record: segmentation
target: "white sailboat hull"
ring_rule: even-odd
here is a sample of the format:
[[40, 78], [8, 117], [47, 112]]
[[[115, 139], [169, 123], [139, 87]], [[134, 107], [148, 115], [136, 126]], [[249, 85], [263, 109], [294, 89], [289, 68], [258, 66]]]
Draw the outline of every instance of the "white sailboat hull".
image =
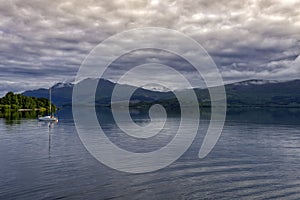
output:
[[38, 120], [41, 121], [53, 122], [57, 122], [59, 120], [57, 118], [49, 116], [45, 116], [43, 117], [39, 117]]

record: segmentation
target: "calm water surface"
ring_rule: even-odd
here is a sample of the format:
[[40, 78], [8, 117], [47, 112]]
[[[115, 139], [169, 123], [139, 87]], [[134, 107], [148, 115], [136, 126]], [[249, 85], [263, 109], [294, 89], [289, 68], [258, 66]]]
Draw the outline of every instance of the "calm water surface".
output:
[[[60, 120], [58, 124], [51, 125], [32, 119], [9, 121], [0, 118], [0, 199], [160, 199], [300, 199], [300, 110], [293, 109], [253, 110], [229, 110], [224, 130], [219, 141], [211, 153], [203, 160], [198, 159], [198, 152], [207, 127], [209, 114], [203, 113], [199, 132], [193, 144], [181, 158], [166, 168], [155, 172], [134, 175], [115, 171], [101, 164], [90, 155], [82, 144], [75, 129], [70, 109], [63, 109], [58, 114]], [[112, 141], [121, 147], [129, 150], [150, 151], [156, 149], [170, 141], [178, 125], [180, 118], [175, 115], [168, 118], [168, 122], [161, 135], [148, 142], [144, 141], [140, 143], [124, 137], [108, 113], [99, 111], [102, 115], [99, 120], [103, 128]], [[138, 124], [148, 123], [148, 116], [137, 112], [133, 116]]]

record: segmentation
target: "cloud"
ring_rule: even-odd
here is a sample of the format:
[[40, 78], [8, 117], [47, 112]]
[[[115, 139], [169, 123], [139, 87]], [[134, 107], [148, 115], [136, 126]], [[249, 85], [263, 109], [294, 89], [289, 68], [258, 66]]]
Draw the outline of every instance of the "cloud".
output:
[[273, 61], [268, 63], [261, 68], [261, 70], [255, 70], [257, 71], [249, 70], [240, 70], [237, 68], [233, 67], [225, 71], [224, 70], [222, 74], [224, 77], [228, 77], [228, 80], [234, 80], [235, 78], [242, 79], [246, 79], [250, 77], [254, 79], [254, 78], [263, 79], [286, 80], [295, 79], [299, 79], [300, 69], [300, 56], [299, 56], [294, 60], [285, 60]]
[[[240, 1], [236, 0], [229, 1], [221, 0], [202, 1], [186, 0], [147, 0], [143, 1], [133, 0], [117, 0], [107, 1], [85, 0], [61, 1], [57, 0], [47, 1], [30, 0], [26, 1], [19, 0], [3, 1], [0, 6], [0, 90], [5, 91], [10, 90], [17, 91], [39, 87], [46, 87], [56, 82], [74, 78], [81, 63], [87, 54], [99, 43], [111, 35], [127, 29], [154, 26], [171, 28], [182, 32], [198, 41], [205, 48], [215, 61], [226, 81], [232, 81], [252, 78], [273, 79], [290, 79], [299, 78], [298, 60], [293, 61], [300, 53], [300, 14], [297, 9], [300, 5], [300, 1], [296, 0], [281, 1], [267, 0], [263, 1], [257, 0]], [[181, 69], [186, 66], [183, 61], [181, 66], [178, 59], [162, 53], [158, 59], [169, 59], [169, 63], [176, 63]], [[132, 59], [138, 59], [136, 63], [148, 60], [136, 55]], [[119, 64], [119, 70], [124, 70]], [[195, 77], [191, 72], [190, 77]], [[150, 54], [145, 52], [144, 56]]]

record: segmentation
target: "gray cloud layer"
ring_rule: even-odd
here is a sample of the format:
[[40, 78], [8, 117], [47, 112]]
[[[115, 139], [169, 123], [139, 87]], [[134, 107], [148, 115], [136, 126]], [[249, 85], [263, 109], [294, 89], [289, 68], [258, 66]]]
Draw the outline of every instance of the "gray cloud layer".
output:
[[211, 55], [220, 69], [225, 81], [232, 81], [253, 78], [276, 79], [292, 79], [299, 78], [300, 70], [299, 56], [300, 52], [300, 1], [295, 0], [275, 1], [268, 0], [260, 1], [238, 1], [212, 0], [208, 1], [180, 0], [176, 1], [164, 0], [135, 1], [131, 0], [107, 0], [99, 1], [89, 0], [83, 1], [79, 0], [65, 1], [54, 0], [48, 1], [29, 0], [25, 1], [19, 0], [3, 1], [2, 0], [0, 6], [0, 93], [10, 90], [17, 91], [39, 87], [47, 87], [56, 82], [73, 80], [81, 62], [91, 49], [100, 42], [111, 35], [132, 28], [156, 26], [174, 29], [182, 32], [198, 41]]

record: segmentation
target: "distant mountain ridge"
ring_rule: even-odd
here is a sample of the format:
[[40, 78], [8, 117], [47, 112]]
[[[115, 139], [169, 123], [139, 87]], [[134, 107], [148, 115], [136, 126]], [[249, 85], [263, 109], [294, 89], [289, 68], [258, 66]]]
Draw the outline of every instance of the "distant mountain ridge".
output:
[[300, 107], [300, 80], [282, 81], [277, 81], [255, 80], [250, 80], [244, 81], [238, 83], [230, 84], [225, 86], [227, 95], [227, 101], [230, 106], [238, 106], [242, 105], [257, 106], [265, 106], [296, 107]]
[[[253, 79], [229, 84], [225, 85], [228, 106], [256, 106], [258, 107], [263, 106], [286, 107], [300, 107], [300, 80], [282, 81], [263, 80]], [[129, 85], [119, 85], [122, 89], [122, 91], [126, 91], [130, 89], [136, 90], [131, 98], [131, 102], [141, 104], [145, 103], [149, 104], [154, 103], [165, 103], [165, 104], [177, 102], [173, 92], [168, 91], [166, 92], [154, 91]], [[96, 93], [96, 97], [95, 101], [97, 105], [109, 105], [110, 103], [112, 92], [116, 84], [108, 80], [102, 79], [92, 79], [88, 78], [78, 83], [85, 87], [89, 87], [89, 85], [98, 83], [98, 87]], [[57, 83], [52, 88], [52, 102], [58, 106], [71, 105], [72, 101], [72, 91], [75, 84], [69, 83]], [[206, 106], [210, 106], [210, 98], [208, 89], [195, 88], [186, 90], [194, 90], [201, 105]], [[23, 95], [35, 97], [43, 97], [48, 98], [49, 94], [48, 89], [38, 89], [24, 92]], [[83, 98], [89, 98], [91, 97], [83, 96]]]

